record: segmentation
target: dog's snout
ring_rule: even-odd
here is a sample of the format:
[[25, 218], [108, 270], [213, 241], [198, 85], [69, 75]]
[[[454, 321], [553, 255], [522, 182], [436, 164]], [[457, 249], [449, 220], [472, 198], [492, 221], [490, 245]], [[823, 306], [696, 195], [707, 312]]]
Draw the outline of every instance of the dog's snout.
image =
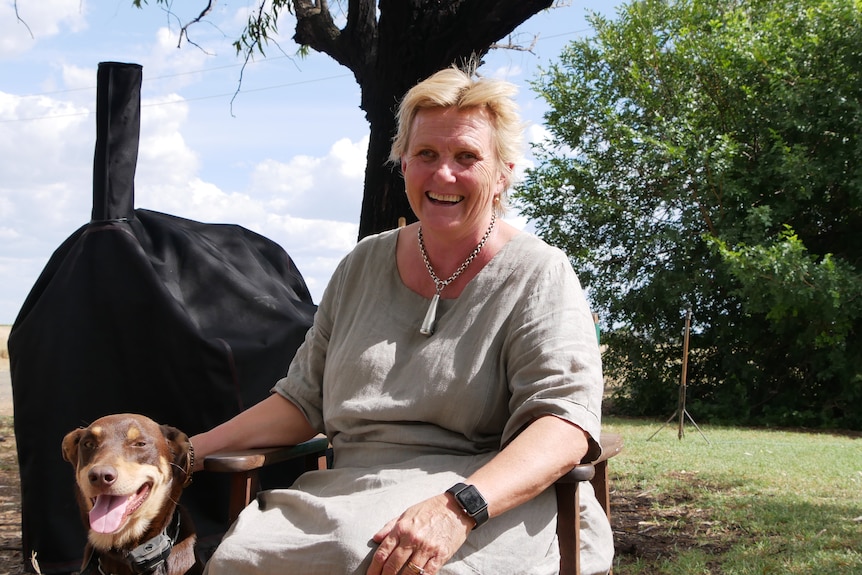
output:
[[97, 485], [108, 486], [113, 484], [117, 480], [118, 474], [117, 470], [113, 466], [107, 465], [102, 465], [98, 466], [95, 466], [89, 471], [88, 476], [89, 480], [92, 485]]

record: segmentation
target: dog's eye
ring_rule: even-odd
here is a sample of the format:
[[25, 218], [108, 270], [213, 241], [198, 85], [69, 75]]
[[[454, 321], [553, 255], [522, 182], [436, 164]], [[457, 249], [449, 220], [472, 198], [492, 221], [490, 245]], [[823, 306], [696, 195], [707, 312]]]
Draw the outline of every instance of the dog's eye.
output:
[[81, 442], [81, 445], [84, 449], [89, 450], [94, 450], [96, 447], [96, 443], [93, 439], [88, 439]]
[[142, 441], [137, 441], [132, 444], [133, 447], [141, 448], [144, 447], [145, 447], [149, 444], [145, 441], [144, 441], [140, 440]]

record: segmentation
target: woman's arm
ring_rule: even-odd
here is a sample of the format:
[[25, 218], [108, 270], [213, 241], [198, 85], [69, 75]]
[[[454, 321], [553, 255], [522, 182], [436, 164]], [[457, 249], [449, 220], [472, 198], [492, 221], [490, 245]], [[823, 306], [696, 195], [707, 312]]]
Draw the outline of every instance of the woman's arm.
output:
[[193, 436], [191, 441], [195, 451], [195, 471], [202, 470], [205, 457], [215, 452], [298, 444], [314, 437], [317, 433], [297, 406], [276, 392], [262, 401], [209, 431]]
[[466, 479], [465, 483], [474, 485], [488, 503], [488, 512], [492, 518], [530, 500], [552, 485], [560, 477], [582, 461], [588, 450], [587, 434], [578, 426], [554, 416], [544, 416], [535, 420], [493, 459]]

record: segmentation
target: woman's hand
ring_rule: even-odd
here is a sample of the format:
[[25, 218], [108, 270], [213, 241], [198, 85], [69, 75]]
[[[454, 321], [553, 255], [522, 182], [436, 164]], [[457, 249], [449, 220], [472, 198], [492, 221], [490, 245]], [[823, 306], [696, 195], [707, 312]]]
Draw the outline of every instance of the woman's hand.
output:
[[372, 538], [378, 545], [367, 575], [395, 575], [399, 573], [406, 575], [435, 575], [462, 545], [475, 524], [473, 520], [466, 515], [451, 495], [444, 493], [409, 507], [399, 518], [391, 520], [379, 531]]

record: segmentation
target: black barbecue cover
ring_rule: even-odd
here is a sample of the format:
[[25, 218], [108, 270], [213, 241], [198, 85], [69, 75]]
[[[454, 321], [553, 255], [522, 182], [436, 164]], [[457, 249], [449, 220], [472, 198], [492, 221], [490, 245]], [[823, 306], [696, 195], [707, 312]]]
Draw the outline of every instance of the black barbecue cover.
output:
[[[68, 432], [109, 413], [136, 412], [177, 427], [191, 435], [210, 428], [266, 397], [277, 379], [283, 376], [316, 311], [302, 276], [285, 251], [270, 240], [236, 225], [206, 224], [134, 207], [134, 176], [139, 141], [141, 66], [106, 62], [98, 66], [97, 123], [92, 220], [69, 237], [53, 254], [17, 316], [9, 338], [15, 428], [21, 476], [23, 552], [27, 560], [34, 552], [43, 573], [68, 573], [79, 569], [86, 533], [74, 499], [72, 466], [61, 457], [61, 439]], [[213, 545], [227, 528], [227, 479], [216, 474], [198, 473], [180, 501], [192, 512], [203, 545]], [[289, 485], [300, 471], [298, 463], [277, 468], [263, 478], [265, 486]]]

